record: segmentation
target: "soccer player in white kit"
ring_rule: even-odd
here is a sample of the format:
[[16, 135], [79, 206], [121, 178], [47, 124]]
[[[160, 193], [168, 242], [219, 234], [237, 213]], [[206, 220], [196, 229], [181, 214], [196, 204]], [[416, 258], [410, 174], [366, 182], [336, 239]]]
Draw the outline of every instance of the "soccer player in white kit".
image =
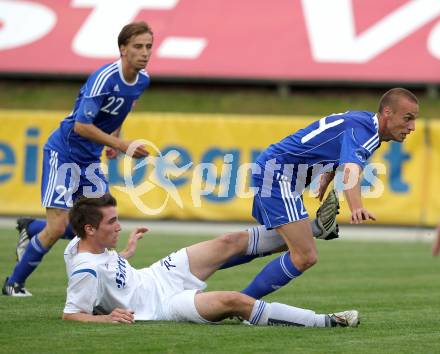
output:
[[148, 229], [144, 227], [137, 228], [131, 233], [127, 248], [119, 254], [115, 250], [121, 229], [118, 219], [115, 200], [109, 193], [99, 198], [81, 198], [76, 201], [69, 213], [70, 222], [78, 236], [69, 243], [64, 254], [68, 279], [67, 298], [62, 319], [86, 322], [101, 322], [132, 323], [136, 320], [153, 320], [186, 321], [198, 323], [211, 323], [233, 316], [238, 316], [254, 325], [284, 325], [311, 327], [357, 326], [359, 322], [358, 312], [354, 310], [330, 314], [317, 314], [313, 311], [277, 303], [270, 303], [260, 300], [256, 300], [242, 293], [230, 291], [201, 292], [206, 286], [205, 280], [221, 267], [231, 256], [248, 253], [249, 231], [236, 232], [223, 235], [215, 239], [195, 244], [172, 253], [149, 267], [138, 270], [130, 266], [127, 259], [134, 254], [137, 242]]

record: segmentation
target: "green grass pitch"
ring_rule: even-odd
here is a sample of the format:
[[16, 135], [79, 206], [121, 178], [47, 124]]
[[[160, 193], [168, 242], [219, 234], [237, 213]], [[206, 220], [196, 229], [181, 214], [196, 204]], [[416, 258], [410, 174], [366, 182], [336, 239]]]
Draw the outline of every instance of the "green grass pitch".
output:
[[[66, 277], [62, 253], [67, 241], [61, 240], [46, 257], [40, 267], [28, 280], [27, 287], [35, 296], [27, 298], [0, 297], [0, 353], [215, 353], [429, 353], [440, 352], [440, 259], [432, 259], [427, 243], [388, 243], [356, 242], [339, 240], [318, 242], [320, 259], [316, 266], [298, 279], [265, 299], [312, 309], [318, 312], [329, 312], [355, 308], [361, 312], [361, 326], [356, 328], [311, 329], [292, 327], [258, 327], [241, 325], [236, 321], [228, 320], [219, 325], [203, 325], [161, 322], [139, 322], [132, 325], [100, 324], [83, 324], [60, 320], [64, 304]], [[202, 237], [157, 234], [153, 232], [140, 242], [137, 253], [130, 261], [135, 268], [145, 266], [175, 250], [206, 238]], [[239, 290], [248, 283], [268, 259], [267, 258], [217, 273], [208, 282], [208, 290]], [[16, 234], [12, 229], [0, 231], [0, 274], [2, 283], [15, 261], [14, 251]], [[120, 247], [125, 243], [125, 236], [121, 238]]]

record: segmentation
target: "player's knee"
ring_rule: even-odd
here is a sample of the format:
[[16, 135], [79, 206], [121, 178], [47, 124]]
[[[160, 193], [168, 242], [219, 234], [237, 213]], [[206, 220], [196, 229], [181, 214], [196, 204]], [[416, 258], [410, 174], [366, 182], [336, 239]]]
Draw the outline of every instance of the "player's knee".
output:
[[227, 233], [220, 236], [216, 239], [219, 243], [219, 247], [225, 252], [233, 254], [238, 253], [244, 250], [247, 243], [247, 238], [248, 236], [246, 230], [241, 232], [237, 232]]
[[300, 271], [304, 271], [310, 268], [316, 264], [318, 260], [318, 256], [316, 251], [312, 251], [301, 254], [302, 255], [296, 254], [292, 257], [292, 261], [297, 267]]
[[56, 241], [62, 237], [66, 229], [67, 225], [64, 221], [65, 220], [61, 220], [59, 221], [53, 222], [47, 225], [47, 229], [44, 238], [50, 245], [53, 245]]
[[249, 303], [246, 296], [239, 292], [234, 291], [230, 291], [223, 294], [221, 302], [224, 307], [229, 313], [234, 314], [238, 312]]
[[313, 266], [317, 263], [318, 259], [316, 252], [315, 253], [309, 254], [306, 259], [306, 264], [307, 268], [309, 268]]

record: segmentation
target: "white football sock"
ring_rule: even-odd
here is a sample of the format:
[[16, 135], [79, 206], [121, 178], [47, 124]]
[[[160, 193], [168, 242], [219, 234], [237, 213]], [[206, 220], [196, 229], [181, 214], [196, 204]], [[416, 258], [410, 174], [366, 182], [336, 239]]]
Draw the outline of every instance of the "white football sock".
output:
[[326, 315], [322, 314], [317, 314], [313, 311], [278, 303], [267, 303], [261, 300], [257, 300], [254, 305], [249, 321], [252, 325], [263, 325], [286, 326], [322, 327], [326, 327], [326, 320], [325, 322]]
[[245, 254], [248, 255], [258, 255], [267, 253], [271, 252], [275, 250], [281, 246], [285, 245], [284, 239], [277, 233], [275, 229], [269, 230], [268, 231], [264, 225], [260, 225], [255, 227], [252, 227], [247, 230], [249, 235], [248, 246], [247, 250]]
[[[252, 227], [247, 230], [249, 235], [248, 246], [247, 250], [245, 254], [248, 255], [258, 255], [267, 253], [272, 252], [285, 244], [285, 242], [281, 235], [279, 235], [275, 229], [269, 230], [268, 231], [264, 225], [260, 225], [258, 226]], [[315, 237], [321, 235], [321, 231], [316, 224], [316, 218], [311, 223], [314, 238]]]

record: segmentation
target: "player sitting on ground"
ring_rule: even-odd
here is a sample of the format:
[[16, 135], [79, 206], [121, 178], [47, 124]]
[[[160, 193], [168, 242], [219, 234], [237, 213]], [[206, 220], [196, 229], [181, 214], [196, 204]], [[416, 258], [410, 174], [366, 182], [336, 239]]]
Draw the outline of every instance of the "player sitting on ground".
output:
[[112, 249], [116, 248], [121, 228], [118, 219], [115, 200], [109, 193], [99, 198], [79, 198], [69, 213], [70, 222], [78, 236], [70, 242], [65, 251], [65, 257], [68, 280], [67, 297], [63, 315], [63, 319], [87, 322], [99, 322], [132, 323], [136, 320], [154, 320], [187, 321], [199, 323], [207, 323], [216, 322], [231, 316], [239, 316], [254, 325], [287, 325], [312, 327], [357, 326], [359, 322], [358, 312], [354, 310], [327, 315], [278, 303], [267, 303], [261, 300], [256, 300], [239, 292], [229, 291], [201, 292], [206, 286], [205, 281], [225, 262], [234, 255], [245, 254], [249, 243], [249, 233], [245, 231], [226, 234], [215, 239], [195, 244], [171, 254], [147, 268], [137, 270], [130, 266], [126, 259], [133, 255], [138, 241], [148, 229], [143, 227], [138, 228], [130, 234], [127, 249], [119, 254]]
[[[249, 262], [256, 258], [287, 250], [287, 247], [283, 238], [274, 230], [267, 230], [263, 224], [249, 229], [248, 231], [250, 235], [249, 240], [248, 252], [244, 255], [233, 256], [220, 269], [224, 269]], [[339, 228], [335, 218], [339, 212], [339, 201], [336, 193], [332, 190], [319, 208], [316, 213], [316, 218], [310, 223], [313, 231], [313, 236], [318, 239], [331, 240], [339, 237]], [[33, 223], [37, 223], [40, 221], [29, 218], [18, 218], [19, 241], [17, 245], [17, 255], [19, 259], [29, 243], [30, 238], [28, 231], [28, 226]], [[4, 285], [3, 293], [11, 296], [20, 297], [30, 296], [30, 293], [25, 290], [22, 284], [15, 284], [12, 291], [7, 292]]]

